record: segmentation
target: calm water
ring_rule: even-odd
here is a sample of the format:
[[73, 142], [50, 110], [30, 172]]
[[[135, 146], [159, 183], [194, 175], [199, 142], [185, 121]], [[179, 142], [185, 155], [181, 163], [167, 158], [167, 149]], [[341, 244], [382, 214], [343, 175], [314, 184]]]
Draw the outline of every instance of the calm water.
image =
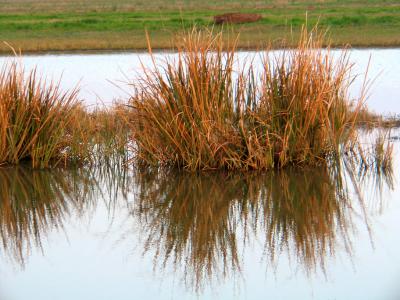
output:
[[[36, 171], [21, 167], [0, 169], [0, 300], [41, 299], [243, 299], [400, 299], [400, 189], [398, 178], [400, 142], [395, 141], [394, 172], [389, 174], [360, 173], [356, 166], [342, 165], [341, 172], [324, 169], [287, 170], [283, 172], [266, 174], [217, 174], [197, 175], [151, 172], [146, 173], [118, 168]], [[127, 81], [122, 74], [132, 74], [138, 67], [139, 59], [146, 62], [146, 55], [108, 54], [95, 55], [30, 56], [24, 59], [27, 66], [38, 64], [46, 76], [63, 75], [64, 87], [68, 88], [81, 80], [82, 90], [81, 95], [90, 104], [97, 103], [95, 90], [106, 104], [124, 93], [110, 82]], [[357, 63], [357, 70], [364, 70], [371, 54], [370, 76], [380, 73], [371, 92], [369, 105], [379, 112], [400, 113], [398, 98], [400, 94], [400, 49], [386, 50], [353, 50], [352, 57]]]
[[[28, 70], [37, 66], [40, 73], [49, 78], [58, 79], [62, 76], [62, 83], [65, 88], [73, 88], [79, 84], [81, 88], [80, 96], [88, 105], [103, 104], [109, 104], [115, 99], [126, 99], [130, 91], [129, 83], [141, 69], [141, 64], [147, 67], [151, 67], [152, 63], [148, 54], [142, 54], [118, 53], [114, 54], [59, 55], [25, 56], [22, 61]], [[360, 75], [352, 87], [351, 91], [354, 96], [358, 95], [361, 83], [368, 66], [369, 59], [371, 61], [368, 72], [368, 79], [375, 80], [369, 93], [370, 97], [368, 103], [370, 108], [380, 113], [400, 113], [400, 103], [399, 99], [400, 91], [400, 49], [367, 49], [363, 50], [354, 50], [350, 52], [351, 61], [354, 62], [353, 75]], [[240, 60], [247, 58], [255, 58], [255, 62], [261, 58], [259, 54], [252, 52], [242, 52], [238, 55]], [[162, 59], [175, 56], [172, 54], [157, 54], [156, 59]], [[10, 57], [0, 57], [0, 65]], [[341, 51], [333, 51], [335, 56]]]

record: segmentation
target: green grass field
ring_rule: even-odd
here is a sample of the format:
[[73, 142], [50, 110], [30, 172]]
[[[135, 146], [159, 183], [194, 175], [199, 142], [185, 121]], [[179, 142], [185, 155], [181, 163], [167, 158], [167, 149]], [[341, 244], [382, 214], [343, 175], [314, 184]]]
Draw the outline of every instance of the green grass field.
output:
[[[282, 44], [282, 40], [291, 38], [291, 32], [299, 32], [298, 28], [307, 21], [310, 26], [318, 22], [322, 29], [329, 28], [333, 46], [350, 45], [363, 47], [400, 46], [400, 2], [395, 0], [377, 0], [363, 1], [359, 0], [293, 1], [221, 0], [209, 1], [180, 0], [182, 1], [164, 0], [145, 1], [141, 0], [95, 0], [91, 1], [65, 0], [0, 0], [0, 40], [9, 42], [14, 48], [24, 51], [75, 50], [103, 50], [142, 49], [146, 47], [145, 30], [149, 32], [154, 48], [170, 48], [173, 43], [171, 37], [183, 30], [194, 26], [213, 26], [212, 20], [214, 15], [226, 12], [249, 12], [262, 14], [263, 19], [256, 23], [236, 25], [228, 29], [242, 34], [238, 46], [245, 48], [257, 48], [268, 42], [277, 47]], [[0, 47], [0, 52], [10, 52], [9, 47], [2, 43]]]

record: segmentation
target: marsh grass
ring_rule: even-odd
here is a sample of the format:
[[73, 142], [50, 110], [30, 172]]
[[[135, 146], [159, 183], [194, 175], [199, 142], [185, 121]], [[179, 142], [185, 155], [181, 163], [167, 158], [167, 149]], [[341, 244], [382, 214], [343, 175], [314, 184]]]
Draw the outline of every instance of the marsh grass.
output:
[[314, 29], [309, 33], [304, 27], [298, 45], [294, 50], [287, 49], [276, 55], [267, 49], [262, 61], [262, 71], [250, 62], [238, 69], [235, 55], [236, 43], [225, 43], [221, 33], [194, 30], [190, 32], [177, 44], [178, 58], [161, 63], [152, 56], [154, 64], [151, 70], [144, 67], [140, 82], [134, 84], [137, 91], [130, 101], [133, 116], [131, 126], [136, 158], [141, 164], [151, 166], [168, 166], [192, 171], [217, 169], [236, 170], [264, 170], [292, 165], [317, 165], [326, 160], [339, 156], [345, 151], [357, 151], [357, 122], [358, 114], [364, 106], [366, 85], [361, 89], [359, 98], [352, 101], [348, 95], [348, 89], [354, 78], [351, 74], [352, 65], [345, 49], [338, 58], [333, 59], [329, 48], [322, 49], [325, 36]]
[[48, 81], [42, 79], [35, 69], [27, 73], [16, 59], [4, 65], [0, 73], [0, 165], [20, 164], [22, 162], [29, 162], [33, 168], [45, 168], [58, 165], [82, 164], [98, 164], [108, 160], [115, 160], [117, 156], [122, 157], [127, 156], [128, 128], [125, 121], [126, 107], [120, 104], [116, 104], [110, 107], [89, 111], [78, 98], [78, 87], [64, 93], [60, 87], [60, 82]]
[[357, 112], [357, 118], [356, 118], [358, 126], [363, 128], [365, 129], [386, 128], [390, 129], [391, 128], [396, 128], [400, 127], [400, 120], [399, 116], [395, 115], [391, 115], [387, 116], [380, 115], [374, 112], [369, 110], [365, 107], [364, 107]]
[[39, 77], [35, 69], [31, 71], [26, 76], [24, 69], [15, 61], [5, 65], [0, 72], [0, 164], [17, 164], [23, 161], [30, 161], [33, 167], [48, 167], [52, 161], [59, 161], [65, 158], [68, 145], [67, 141], [72, 133], [67, 131], [71, 126], [76, 111], [79, 106], [76, 89], [69, 92], [61, 92], [59, 82], [47, 82]]
[[[140, 78], [134, 83], [135, 91], [128, 104], [117, 103], [110, 107], [97, 108], [91, 112], [78, 101], [78, 88], [65, 92], [61, 91], [60, 82], [48, 81], [41, 78], [34, 69], [28, 73], [15, 61], [6, 64], [0, 73], [0, 165], [29, 161], [34, 168], [44, 168], [59, 164], [98, 164], [133, 158], [141, 165], [171, 167], [193, 171], [200, 170], [266, 170], [294, 165], [317, 165], [346, 153], [354, 154], [362, 149], [358, 146], [357, 129], [366, 119], [374, 121], [379, 118], [365, 110], [364, 103], [367, 86], [363, 86], [358, 99], [350, 101], [347, 90], [354, 78], [351, 74], [352, 65], [346, 50], [337, 58], [333, 59], [329, 48], [322, 49], [325, 36], [314, 29], [309, 33], [304, 27], [298, 46], [294, 49], [285, 49], [277, 54], [267, 49], [264, 53], [260, 64], [253, 64], [251, 60], [238, 62], [236, 52], [238, 39], [227, 38], [220, 32], [194, 30], [176, 40], [177, 60], [167, 60], [160, 64], [153, 55], [149, 44], [149, 50], [153, 63], [152, 69], [144, 68]], [[391, 151], [382, 151], [386, 156]]]
[[384, 174], [389, 173], [393, 173], [393, 145], [388, 140], [387, 136], [384, 134], [380, 134], [373, 145], [373, 158], [375, 170], [376, 173], [382, 173]]

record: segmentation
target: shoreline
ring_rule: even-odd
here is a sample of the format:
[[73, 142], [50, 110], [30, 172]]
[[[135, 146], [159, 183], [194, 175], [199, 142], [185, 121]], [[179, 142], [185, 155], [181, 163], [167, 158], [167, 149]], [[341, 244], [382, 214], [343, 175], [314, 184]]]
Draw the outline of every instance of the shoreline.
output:
[[[22, 56], [34, 56], [47, 55], [51, 56], [68, 55], [104, 55], [111, 54], [109, 55], [118, 54], [148, 54], [148, 48], [137, 47], [139, 48], [130, 48], [126, 49], [122, 48], [110, 48], [88, 49], [83, 48], [70, 50], [68, 49], [63, 50], [61, 49], [38, 50], [16, 51], [19, 55], [20, 52]], [[329, 47], [332, 50], [341, 50], [345, 49], [350, 50], [381, 50], [400, 49], [400, 43], [396, 44], [390, 45], [349, 45], [348, 47], [338, 46]], [[158, 47], [150, 49], [154, 53], [175, 53], [177, 52], [176, 48], [168, 47]], [[237, 47], [237, 52], [261, 52], [266, 50], [265, 48], [248, 46], [250, 47]], [[4, 51], [0, 48], [0, 57], [10, 57], [15, 56], [12, 51]], [[271, 47], [269, 50], [277, 51], [287, 49], [295, 49], [295, 47]]]

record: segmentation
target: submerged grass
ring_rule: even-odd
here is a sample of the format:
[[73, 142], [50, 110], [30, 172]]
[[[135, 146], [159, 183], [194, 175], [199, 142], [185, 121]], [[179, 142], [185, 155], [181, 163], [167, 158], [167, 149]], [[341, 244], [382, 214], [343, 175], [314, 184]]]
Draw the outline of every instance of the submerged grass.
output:
[[140, 163], [149, 166], [170, 166], [193, 171], [217, 169], [238, 170], [263, 170], [294, 165], [316, 165], [339, 155], [345, 151], [357, 151], [357, 119], [365, 100], [365, 85], [357, 100], [349, 101], [348, 89], [353, 79], [351, 75], [351, 64], [346, 49], [336, 60], [331, 56], [329, 48], [323, 49], [324, 36], [315, 29], [309, 32], [304, 28], [298, 46], [292, 50], [284, 50], [277, 56], [267, 49], [263, 59], [261, 71], [250, 63], [238, 69], [235, 55], [236, 43], [226, 44], [221, 33], [194, 30], [188, 33], [177, 46], [179, 55], [175, 61], [167, 60], [160, 66], [153, 56], [154, 69], [144, 69], [142, 78], [135, 86], [138, 92], [129, 100], [133, 113], [131, 124], [134, 151]]
[[83, 164], [87, 164], [96, 165], [106, 163], [110, 161], [118, 161], [121, 159], [126, 160], [129, 155], [127, 147], [128, 143], [129, 129], [127, 119], [127, 109], [125, 105], [119, 103], [115, 103], [109, 107], [98, 107], [91, 111], [82, 107], [76, 111], [73, 117], [73, 122], [71, 140], [68, 142], [69, 146], [69, 160]]

